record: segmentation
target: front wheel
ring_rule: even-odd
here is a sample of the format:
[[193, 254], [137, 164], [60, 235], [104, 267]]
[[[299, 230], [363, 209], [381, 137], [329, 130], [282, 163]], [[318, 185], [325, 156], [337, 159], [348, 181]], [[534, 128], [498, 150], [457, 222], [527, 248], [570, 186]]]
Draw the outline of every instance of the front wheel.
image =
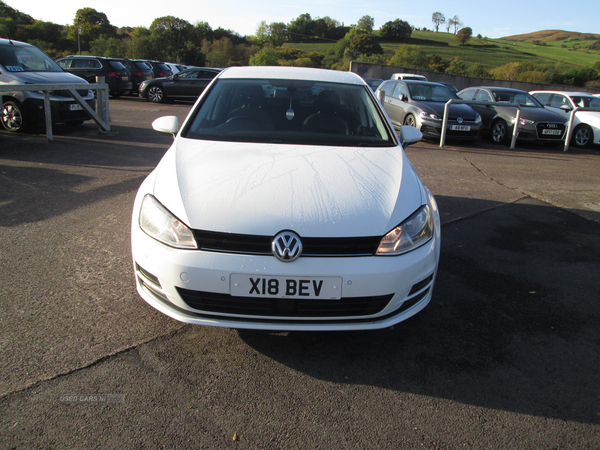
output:
[[404, 120], [404, 125], [416, 127], [416, 123], [415, 119], [413, 115], [410, 114], [406, 116]]
[[584, 124], [580, 124], [574, 131], [572, 136], [571, 143], [579, 148], [584, 148], [588, 147], [592, 144], [593, 140], [593, 131], [590, 126]]
[[506, 144], [508, 141], [508, 128], [505, 122], [501, 120], [497, 120], [492, 126], [492, 141], [497, 144]]
[[155, 85], [148, 87], [147, 100], [156, 103], [160, 103], [165, 101], [165, 97], [163, 89], [160, 86], [156, 85]]
[[15, 101], [8, 101], [3, 103], [3, 107], [0, 116], [0, 120], [5, 129], [11, 132], [24, 132], [29, 126], [28, 120], [21, 104]]

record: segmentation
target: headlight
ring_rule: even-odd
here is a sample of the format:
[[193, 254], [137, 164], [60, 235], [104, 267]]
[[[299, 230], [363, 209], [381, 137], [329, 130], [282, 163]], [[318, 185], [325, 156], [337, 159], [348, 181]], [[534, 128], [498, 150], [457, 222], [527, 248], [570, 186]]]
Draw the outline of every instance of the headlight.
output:
[[399, 255], [413, 250], [421, 246], [427, 242], [433, 237], [434, 231], [434, 224], [432, 211], [430, 205], [424, 205], [405, 221], [382, 238], [379, 246], [376, 255]]
[[482, 123], [482, 119], [480, 115], [478, 113], [475, 120], [476, 125], [477, 124], [478, 124]]
[[435, 114], [429, 114], [428, 112], [424, 111], [423, 110], [420, 114], [420, 117], [427, 120], [442, 120]]
[[184, 249], [196, 249], [198, 248], [192, 232], [189, 228], [174, 216], [161, 204], [153, 196], [148, 194], [143, 199], [140, 211], [139, 220], [139, 224], [142, 230], [151, 237], [169, 246]]
[[535, 121], [521, 118], [519, 121], [519, 125], [522, 126], [530, 125], [534, 125]]

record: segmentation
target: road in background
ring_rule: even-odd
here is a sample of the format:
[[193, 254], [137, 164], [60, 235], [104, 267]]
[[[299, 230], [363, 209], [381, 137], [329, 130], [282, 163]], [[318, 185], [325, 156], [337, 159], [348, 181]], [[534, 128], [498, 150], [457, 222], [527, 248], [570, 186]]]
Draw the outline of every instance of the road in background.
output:
[[600, 337], [598, 295], [600, 288], [600, 151], [562, 153], [562, 147], [518, 146], [516, 151], [482, 142], [442, 148], [424, 141], [407, 149], [407, 154], [438, 200], [443, 223], [441, 264], [432, 304], [419, 315], [388, 330], [345, 333], [270, 333], [182, 325], [152, 309], [136, 294], [130, 255], [131, 212], [136, 189], [162, 156], [173, 139], [150, 130], [150, 122], [163, 114], [184, 118], [192, 104], [180, 103], [155, 105], [131, 98], [111, 100], [111, 133], [101, 136], [91, 122], [77, 128], [55, 126], [55, 141], [47, 142], [44, 134], [0, 136], [0, 448], [310, 448], [590, 448], [600, 448]]

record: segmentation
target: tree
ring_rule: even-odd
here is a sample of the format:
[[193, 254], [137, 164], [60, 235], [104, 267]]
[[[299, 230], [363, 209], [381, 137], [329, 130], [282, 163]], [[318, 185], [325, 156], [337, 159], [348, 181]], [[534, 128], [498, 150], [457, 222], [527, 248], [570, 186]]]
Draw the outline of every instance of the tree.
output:
[[366, 15], [364, 15], [358, 22], [356, 28], [357, 28], [362, 31], [364, 31], [368, 33], [372, 33], [373, 32], [374, 24], [374, 18], [370, 16]]
[[269, 45], [276, 47], [281, 46], [286, 41], [288, 36], [287, 25], [281, 22], [268, 24], [263, 20], [259, 25], [256, 32], [255, 39], [260, 46]]
[[450, 20], [449, 18], [447, 28], [449, 32], [449, 30], [452, 26], [454, 29], [454, 34], [456, 34], [458, 29], [462, 26], [462, 22], [461, 24], [459, 17], [455, 15]]
[[460, 29], [456, 35], [456, 40], [460, 42], [461, 45], [465, 45], [466, 42], [471, 39], [473, 33], [471, 28], [470, 27], [467, 27]]
[[250, 59], [249, 64], [253, 66], [278, 66], [279, 57], [276, 51], [273, 48], [267, 47], [261, 50], [254, 55]]
[[311, 38], [314, 34], [313, 32], [314, 22], [309, 13], [299, 15], [295, 20], [290, 23], [288, 27], [290, 36], [290, 41], [294, 41], [298, 42], [304, 39]]
[[413, 68], [428, 68], [428, 58], [424, 51], [419, 46], [413, 45], [402, 44], [396, 51], [394, 55], [389, 62], [390, 65]]
[[380, 32], [380, 37], [384, 39], [398, 39], [409, 38], [412, 33], [412, 29], [411, 25], [407, 22], [399, 19], [395, 19], [397, 20], [387, 22], [381, 27]]
[[439, 26], [445, 23], [445, 17], [442, 13], [438, 11], [439, 12], [434, 12], [432, 15], [432, 21], [434, 25], [435, 31], [436, 32], [440, 31], [439, 30]]
[[354, 52], [358, 55], [363, 54], [369, 56], [375, 54], [383, 54], [383, 49], [372, 34], [361, 33], [352, 39], [349, 44], [348, 49]]
[[[89, 50], [91, 42], [99, 38], [103, 35], [105, 38], [116, 37], [116, 27], [112, 26], [105, 13], [99, 12], [92, 8], [82, 8], [77, 11], [73, 22], [74, 26], [70, 30], [68, 37], [76, 42], [79, 36], [82, 50]], [[81, 31], [78, 37], [78, 28], [81, 27]]]

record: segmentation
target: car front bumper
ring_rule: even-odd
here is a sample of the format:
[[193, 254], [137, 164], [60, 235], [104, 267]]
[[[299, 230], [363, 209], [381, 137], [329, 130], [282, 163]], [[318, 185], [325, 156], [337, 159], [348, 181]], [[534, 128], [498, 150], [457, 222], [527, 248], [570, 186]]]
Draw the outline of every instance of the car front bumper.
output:
[[[282, 263], [272, 256], [232, 254], [174, 249], [159, 243], [141, 231], [135, 219], [132, 228], [132, 249], [137, 290], [141, 297], [152, 306], [167, 315], [184, 323], [235, 328], [297, 331], [358, 330], [385, 328], [407, 319], [423, 309], [430, 302], [438, 265], [440, 247], [439, 218], [436, 211], [436, 232], [434, 238], [417, 250], [398, 256], [300, 258], [292, 263]], [[230, 295], [232, 274], [247, 274], [257, 277], [341, 277], [342, 296], [340, 300], [312, 300], [236, 297]]]

